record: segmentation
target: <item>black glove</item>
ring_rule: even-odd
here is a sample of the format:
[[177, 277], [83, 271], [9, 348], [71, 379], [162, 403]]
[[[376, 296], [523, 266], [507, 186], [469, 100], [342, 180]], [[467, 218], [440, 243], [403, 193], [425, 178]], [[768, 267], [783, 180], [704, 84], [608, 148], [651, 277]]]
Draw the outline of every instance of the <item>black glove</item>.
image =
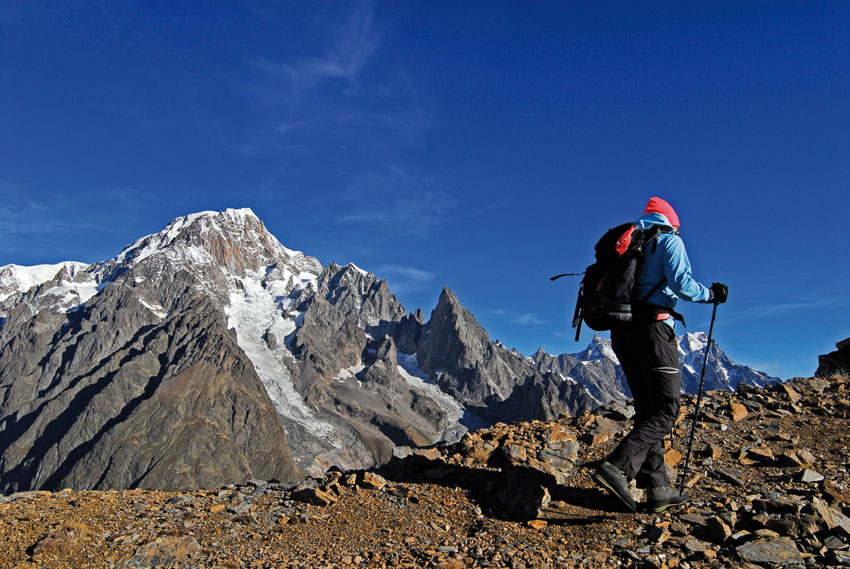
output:
[[719, 304], [726, 302], [728, 298], [728, 289], [727, 285], [720, 283], [713, 283], [710, 288], [711, 294], [709, 300], [710, 303]]

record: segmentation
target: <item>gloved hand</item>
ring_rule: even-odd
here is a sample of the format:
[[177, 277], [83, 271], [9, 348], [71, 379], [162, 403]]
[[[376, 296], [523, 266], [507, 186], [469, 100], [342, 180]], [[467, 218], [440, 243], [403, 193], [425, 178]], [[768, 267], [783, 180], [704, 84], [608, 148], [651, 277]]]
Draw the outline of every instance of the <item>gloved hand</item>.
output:
[[710, 303], [719, 304], [726, 302], [728, 298], [728, 289], [727, 285], [720, 283], [713, 283], [710, 288], [711, 294], [709, 301]]

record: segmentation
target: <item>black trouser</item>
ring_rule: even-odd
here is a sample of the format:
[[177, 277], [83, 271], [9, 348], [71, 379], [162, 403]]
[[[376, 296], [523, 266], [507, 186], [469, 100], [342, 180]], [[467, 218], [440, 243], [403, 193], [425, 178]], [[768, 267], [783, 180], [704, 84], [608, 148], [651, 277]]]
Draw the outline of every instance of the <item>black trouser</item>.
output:
[[639, 487], [658, 487], [668, 485], [664, 461], [663, 438], [671, 432], [680, 408], [681, 377], [678, 349], [674, 330], [664, 322], [633, 322], [612, 330], [611, 335], [613, 349], [619, 360], [634, 398], [634, 428], [620, 443], [606, 460], [637, 481]]

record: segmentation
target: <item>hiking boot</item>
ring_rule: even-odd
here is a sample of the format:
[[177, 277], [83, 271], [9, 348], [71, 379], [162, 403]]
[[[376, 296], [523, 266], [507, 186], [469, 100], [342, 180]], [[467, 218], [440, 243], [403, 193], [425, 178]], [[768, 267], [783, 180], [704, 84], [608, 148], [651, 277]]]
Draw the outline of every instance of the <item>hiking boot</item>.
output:
[[632, 512], [636, 512], [637, 508], [633, 498], [630, 492], [628, 483], [624, 474], [622, 471], [606, 461], [602, 461], [599, 465], [592, 476], [595, 481], [623, 502]]
[[669, 507], [682, 505], [687, 501], [689, 497], [687, 493], [681, 492], [670, 486], [665, 486], [661, 487], [650, 488], [648, 492], [647, 509], [653, 512], [658, 513], [663, 511]]

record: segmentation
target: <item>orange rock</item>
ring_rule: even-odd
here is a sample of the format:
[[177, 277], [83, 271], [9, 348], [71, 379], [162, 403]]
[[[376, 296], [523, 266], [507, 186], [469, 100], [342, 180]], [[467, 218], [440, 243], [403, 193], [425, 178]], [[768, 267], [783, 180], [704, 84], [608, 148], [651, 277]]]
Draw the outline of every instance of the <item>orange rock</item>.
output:
[[387, 480], [381, 476], [371, 472], [367, 471], [363, 473], [360, 485], [365, 488], [371, 489], [375, 489], [379, 490], [387, 485]]
[[823, 485], [823, 492], [835, 502], [842, 503], [850, 503], [850, 492], [846, 489], [842, 488], [832, 481], [826, 480]]
[[672, 467], [677, 465], [681, 462], [683, 458], [682, 454], [678, 451], [674, 449], [670, 449], [665, 453], [664, 457], [664, 461], [667, 465]]
[[730, 402], [730, 409], [733, 421], [737, 422], [742, 420], [748, 416], [748, 412], [745, 406], [741, 404], [734, 402]]
[[164, 566], [169, 567], [188, 558], [192, 554], [201, 551], [201, 547], [194, 537], [188, 536], [169, 536], [159, 538], [141, 547], [133, 558], [118, 565], [120, 569], [142, 566]]
[[535, 519], [527, 522], [527, 525], [533, 529], [537, 530], [541, 530], [546, 527], [547, 527], [548, 523], [543, 520]]
[[754, 460], [760, 462], [769, 462], [774, 460], [774, 455], [769, 448], [763, 447], [765, 448], [754, 448], [749, 450], [746, 456], [747, 459]]
[[581, 436], [581, 441], [588, 445], [588, 446], [593, 447], [600, 445], [614, 438], [615, 433], [609, 432], [588, 432]]

